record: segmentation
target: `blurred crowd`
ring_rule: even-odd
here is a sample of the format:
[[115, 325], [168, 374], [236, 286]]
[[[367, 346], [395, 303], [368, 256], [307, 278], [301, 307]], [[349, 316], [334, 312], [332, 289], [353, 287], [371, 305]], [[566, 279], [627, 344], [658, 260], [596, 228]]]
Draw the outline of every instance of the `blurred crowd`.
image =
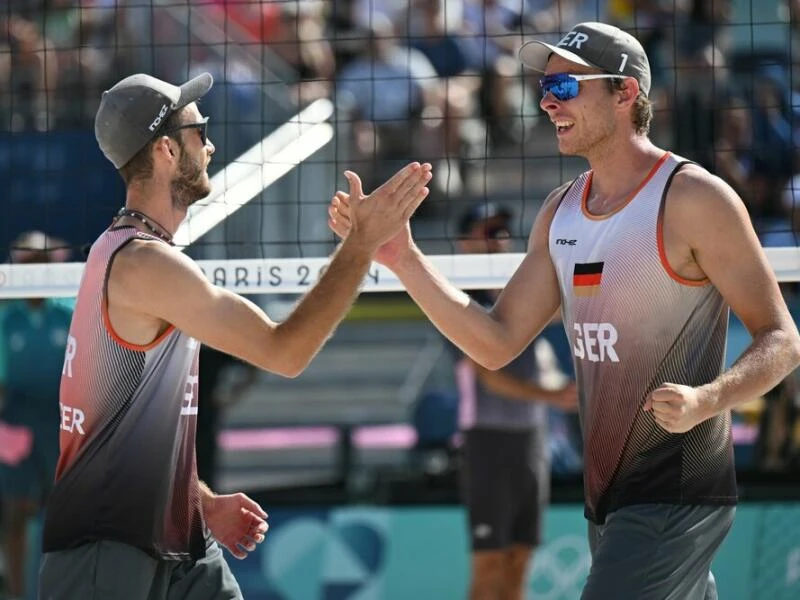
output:
[[[651, 96], [657, 112], [651, 133], [656, 141], [722, 175], [744, 198], [766, 245], [796, 245], [800, 224], [797, 187], [800, 159], [795, 141], [800, 130], [793, 48], [800, 26], [799, 0], [558, 0], [290, 0], [280, 1], [198, 0], [189, 4], [108, 0], [10, 0], [0, 17], [0, 131], [44, 131], [89, 128], [102, 90], [127, 72], [144, 71], [176, 80], [202, 68], [233, 88], [223, 118], [236, 132], [227, 139], [258, 138], [275, 109], [266, 109], [260, 96], [275, 91], [259, 68], [278, 78], [288, 115], [318, 98], [332, 98], [349, 164], [362, 170], [369, 182], [379, 181], [401, 161], [410, 157], [436, 161], [436, 188], [450, 196], [485, 191], [487, 159], [519, 156], [537, 144], [536, 127], [543, 124], [538, 107], [537, 75], [523, 70], [515, 55], [524, 38], [536, 35], [557, 41], [576, 21], [604, 20], [633, 30], [643, 42], [652, 62], [654, 84]], [[776, 24], [784, 40], [747, 23]], [[243, 53], [215, 48], [220, 39]], [[751, 27], [748, 44], [741, 44], [743, 27]], [[192, 22], [191, 33], [176, 33]]]

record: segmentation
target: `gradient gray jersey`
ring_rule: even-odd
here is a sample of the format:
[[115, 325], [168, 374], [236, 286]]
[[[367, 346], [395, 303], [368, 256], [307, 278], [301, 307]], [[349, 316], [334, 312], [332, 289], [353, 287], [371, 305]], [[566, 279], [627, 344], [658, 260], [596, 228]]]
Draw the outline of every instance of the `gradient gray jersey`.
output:
[[[451, 344], [455, 365], [455, 375], [459, 396], [459, 426], [462, 431], [476, 428], [514, 431], [529, 430], [545, 426], [547, 421], [547, 407], [542, 403], [511, 399], [500, 396], [489, 390], [478, 380], [474, 365], [456, 346]], [[520, 355], [503, 368], [503, 372], [518, 379], [539, 382], [541, 376], [540, 359], [536, 351], [536, 341], [527, 347]], [[470, 293], [475, 301], [487, 307], [493, 305], [493, 298], [485, 291], [477, 290]]]
[[171, 326], [148, 346], [137, 346], [123, 341], [113, 330], [108, 315], [106, 297], [109, 268], [117, 252], [133, 239], [159, 240], [130, 228], [107, 229], [93, 245], [87, 260], [72, 321], [62, 375], [60, 397], [61, 410], [60, 455], [53, 492], [48, 502], [42, 545], [46, 552], [69, 549], [90, 541], [108, 539], [130, 544], [157, 558], [187, 560], [204, 556], [206, 545], [201, 512], [195, 458], [199, 342]]
[[662, 237], [662, 220], [666, 193], [675, 172], [687, 161], [667, 152], [626, 204], [610, 215], [595, 217], [586, 208], [592, 176], [590, 171], [577, 178], [558, 205], [549, 233], [549, 248], [561, 287], [563, 324], [572, 347], [580, 399], [580, 411], [584, 440], [586, 517], [601, 524], [608, 513], [620, 507], [636, 503], [733, 504], [737, 499], [729, 412], [722, 413], [683, 434], [667, 434], [642, 407], [649, 392], [666, 382], [696, 386], [715, 380], [724, 366], [729, 308], [710, 281], [687, 281], [672, 270], [665, 259]]

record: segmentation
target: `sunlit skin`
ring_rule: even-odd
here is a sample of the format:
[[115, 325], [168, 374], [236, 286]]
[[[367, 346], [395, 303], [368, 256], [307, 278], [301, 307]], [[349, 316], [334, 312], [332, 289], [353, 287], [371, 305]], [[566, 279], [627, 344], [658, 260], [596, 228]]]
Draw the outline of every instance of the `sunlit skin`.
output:
[[[547, 114], [554, 125], [563, 121], [574, 125], [564, 130], [556, 129], [560, 153], [567, 155], [581, 156], [589, 160], [613, 146], [618, 130], [615, 115], [615, 103], [616, 95], [609, 93], [607, 79], [579, 81], [579, 95], [568, 101], [559, 101], [550, 92], [540, 100], [540, 106]], [[579, 65], [553, 54], [547, 64], [546, 75], [558, 73], [583, 74], [601, 73], [602, 71]]]
[[[593, 176], [587, 206], [590, 212], [597, 215], [608, 214], [620, 206], [641, 182], [664, 151], [656, 147], [647, 136], [636, 132], [632, 119], [632, 110], [639, 88], [635, 78], [624, 78], [624, 90], [609, 91], [607, 79], [579, 81], [579, 95], [569, 101], [560, 101], [549, 93], [541, 99], [540, 105], [554, 124], [572, 124], [565, 129], [555, 128], [560, 150], [564, 154], [584, 157], [589, 163]], [[600, 73], [598, 70], [576, 64], [553, 54], [547, 63], [546, 74], [564, 73], [579, 74]], [[631, 177], [619, 178], [620, 170], [629, 173]], [[698, 272], [690, 272], [688, 278], [697, 278]]]
[[[215, 148], [209, 139], [204, 146], [198, 129], [190, 129], [179, 130], [178, 134], [181, 138], [183, 152], [180, 157], [178, 165], [178, 170], [171, 183], [171, 191], [174, 204], [176, 208], [187, 208], [210, 193], [211, 186], [207, 171], [208, 166]], [[196, 104], [191, 104], [186, 108], [183, 119], [183, 123], [201, 122], [203, 118]]]
[[[152, 149], [153, 173], [148, 180], [133, 180], [128, 188], [126, 206], [145, 214], [170, 236], [174, 235], [187, 213], [188, 207], [210, 194], [211, 186], [207, 170], [216, 148], [209, 137], [204, 146], [199, 129], [187, 128], [177, 131], [173, 136], [159, 136]], [[204, 119], [196, 104], [192, 103], [182, 109], [179, 124], [199, 123]], [[122, 217], [117, 225], [140, 226], [134, 218]]]

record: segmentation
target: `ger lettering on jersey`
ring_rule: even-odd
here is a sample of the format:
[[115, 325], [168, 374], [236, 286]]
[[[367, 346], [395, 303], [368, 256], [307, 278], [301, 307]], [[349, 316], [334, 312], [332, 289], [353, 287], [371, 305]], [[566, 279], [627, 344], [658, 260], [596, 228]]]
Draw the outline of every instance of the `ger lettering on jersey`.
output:
[[43, 537], [44, 552], [70, 549], [92, 540], [109, 539], [135, 546], [155, 558], [194, 560], [205, 555], [206, 537], [201, 517], [194, 447], [196, 421], [199, 343], [172, 326], [146, 347], [129, 344], [115, 334], [108, 317], [106, 298], [108, 274], [114, 255], [134, 238], [165, 243], [130, 227], [109, 229], [95, 242], [88, 257], [68, 339], [61, 381], [61, 402], [60, 453], [54, 489], [49, 501]]
[[685, 280], [671, 269], [665, 257], [661, 231], [665, 199], [673, 174], [687, 161], [667, 152], [628, 202], [612, 214], [598, 217], [587, 212], [586, 203], [591, 186], [591, 172], [584, 173], [573, 182], [558, 206], [549, 231], [549, 248], [562, 290], [562, 315], [572, 347], [580, 396], [580, 409], [584, 433], [586, 517], [602, 524], [609, 512], [630, 504], [653, 503], [726, 505], [736, 503], [736, 490], [729, 413], [723, 412], [683, 434], [671, 434], [656, 425], [651, 414], [642, 410], [648, 393], [667, 381], [696, 387], [714, 380], [723, 368], [729, 308], [711, 282]]

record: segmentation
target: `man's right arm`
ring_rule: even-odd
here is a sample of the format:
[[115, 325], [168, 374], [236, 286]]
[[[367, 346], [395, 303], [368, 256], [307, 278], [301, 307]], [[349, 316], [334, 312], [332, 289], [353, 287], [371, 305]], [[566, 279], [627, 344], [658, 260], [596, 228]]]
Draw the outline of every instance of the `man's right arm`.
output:
[[389, 266], [397, 275], [409, 294], [438, 329], [475, 362], [489, 369], [495, 370], [504, 366], [519, 354], [548, 323], [560, 305], [559, 285], [549, 252], [549, 230], [555, 210], [566, 189], [566, 185], [553, 191], [546, 200], [534, 224], [529, 240], [528, 252], [491, 310], [485, 309], [448, 281], [433, 265], [417, 247], [413, 244]]
[[133, 242], [118, 255], [113, 264], [108, 288], [110, 316], [121, 322], [130, 314], [145, 316], [168, 323], [203, 343], [266, 370], [290, 377], [300, 374], [331, 334], [354, 301], [360, 284], [371, 262], [372, 248], [360, 245], [356, 239], [343, 243], [337, 250], [324, 274], [302, 299], [289, 317], [282, 323], [275, 323], [255, 304], [243, 297], [211, 284], [194, 261], [188, 257], [158, 242]]
[[267, 370], [291, 377], [299, 375], [314, 357], [352, 305], [377, 247], [394, 235], [427, 195], [430, 176], [430, 164], [411, 163], [399, 171], [372, 194], [364, 196], [358, 175], [349, 171], [345, 173], [350, 183], [351, 194], [355, 197], [352, 223], [355, 233], [341, 244], [320, 279], [302, 299], [289, 317], [278, 325], [250, 301], [210, 284], [198, 266], [190, 259], [174, 249], [158, 242], [135, 240], [121, 250], [112, 263], [108, 279], [108, 316], [112, 327], [120, 334], [118, 327], [126, 327], [129, 333], [142, 337], [142, 329], [148, 329], [144, 340], [134, 342], [142, 345], [151, 342], [170, 324], [201, 342]]

